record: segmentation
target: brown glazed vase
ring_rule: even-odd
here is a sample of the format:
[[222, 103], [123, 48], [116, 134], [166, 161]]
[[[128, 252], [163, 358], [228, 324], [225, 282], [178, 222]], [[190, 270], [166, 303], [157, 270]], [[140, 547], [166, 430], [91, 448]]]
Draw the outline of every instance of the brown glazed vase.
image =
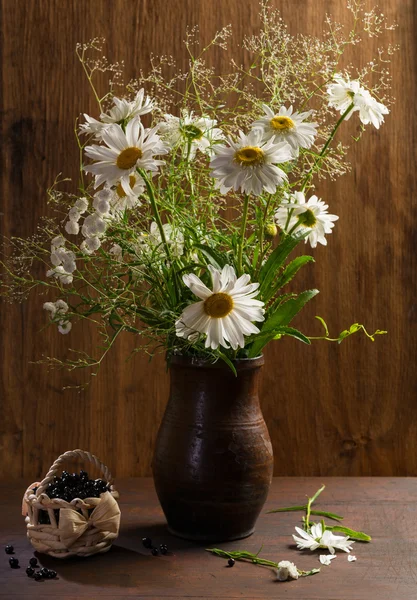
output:
[[214, 364], [185, 357], [173, 357], [170, 366], [171, 384], [169, 401], [159, 430], [153, 462], [153, 472], [156, 490], [171, 533], [182, 538], [199, 541], [227, 541], [247, 537], [254, 532], [255, 523], [267, 497], [273, 473], [273, 454], [270, 438], [259, 404], [258, 387], [261, 370], [264, 363], [263, 357], [235, 361], [237, 376], [221, 360]]

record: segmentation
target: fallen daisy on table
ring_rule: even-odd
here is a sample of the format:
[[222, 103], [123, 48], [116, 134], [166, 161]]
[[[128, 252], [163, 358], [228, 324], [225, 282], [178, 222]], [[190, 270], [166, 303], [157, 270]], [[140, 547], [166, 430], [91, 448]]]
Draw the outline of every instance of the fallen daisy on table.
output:
[[353, 562], [357, 560], [356, 556], [352, 555], [350, 555], [347, 557], [348, 561], [349, 562]]
[[[337, 556], [335, 553], [334, 555], [330, 554], [331, 555], [320, 555], [319, 558], [320, 563], [327, 566], [331, 564], [331, 561], [337, 557]], [[350, 557], [351, 556], [347, 557], [350, 558]]]
[[319, 548], [327, 548], [331, 554], [335, 554], [336, 549], [342, 550], [346, 552], [350, 552], [352, 548], [351, 547], [354, 541], [350, 540], [348, 536], [337, 536], [327, 529], [323, 531], [323, 527], [321, 523], [312, 525], [310, 532], [305, 531], [298, 527], [294, 528], [300, 536], [293, 535], [293, 539], [297, 544], [297, 549], [309, 549], [313, 551]]

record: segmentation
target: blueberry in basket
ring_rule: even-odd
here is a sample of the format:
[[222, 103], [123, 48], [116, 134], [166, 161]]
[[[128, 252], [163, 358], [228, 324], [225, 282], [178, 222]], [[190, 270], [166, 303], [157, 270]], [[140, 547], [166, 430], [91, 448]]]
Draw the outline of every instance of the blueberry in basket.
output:
[[90, 497], [99, 497], [103, 493], [110, 490], [110, 485], [105, 481], [101, 479], [92, 480], [86, 471], [81, 470], [79, 474], [75, 472], [71, 474], [63, 470], [61, 477], [55, 476], [53, 480], [48, 486], [45, 491], [49, 498], [60, 498], [70, 502], [76, 498], [84, 499]]

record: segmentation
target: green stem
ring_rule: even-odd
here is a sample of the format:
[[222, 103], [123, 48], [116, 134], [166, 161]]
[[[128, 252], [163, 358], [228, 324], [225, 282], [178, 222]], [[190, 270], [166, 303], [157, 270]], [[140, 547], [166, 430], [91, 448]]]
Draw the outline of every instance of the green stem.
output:
[[329, 138], [318, 156], [309, 172], [307, 174], [305, 178], [302, 186], [301, 191], [304, 192], [308, 182], [314, 174], [316, 167], [320, 165], [326, 151], [333, 139], [339, 127], [354, 107], [353, 101], [352, 103], [341, 116], [337, 122], [330, 135]]
[[242, 275], [243, 271], [243, 245], [244, 247], [246, 229], [248, 213], [249, 197], [246, 193], [244, 196], [244, 202], [242, 219], [240, 235], [240, 239], [238, 251], [238, 276]]
[[140, 174], [144, 181], [147, 189], [155, 221], [158, 227], [165, 252], [167, 256], [168, 260], [172, 260], [171, 254], [164, 231], [162, 222], [157, 205], [153, 187], [146, 174], [144, 170], [138, 169], [139, 174]]
[[325, 488], [324, 484], [314, 495], [313, 497], [309, 498], [308, 498], [306, 515], [305, 522], [305, 527], [307, 531], [310, 527], [311, 506], [312, 504], [322, 492]]

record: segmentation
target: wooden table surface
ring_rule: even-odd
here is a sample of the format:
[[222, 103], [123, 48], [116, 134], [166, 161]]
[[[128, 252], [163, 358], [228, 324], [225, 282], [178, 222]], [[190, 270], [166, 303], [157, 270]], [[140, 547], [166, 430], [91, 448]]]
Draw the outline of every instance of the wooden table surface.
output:
[[[300, 551], [296, 549], [291, 536], [302, 513], [261, 514], [255, 534], [247, 539], [216, 546], [224, 549], [256, 552], [263, 546], [261, 556], [276, 561], [288, 559], [304, 570], [321, 567], [321, 573], [295, 581], [279, 583], [270, 569], [240, 562], [232, 568], [226, 568], [226, 561], [204, 551], [205, 546], [172, 537], [167, 531], [163, 514], [159, 506], [151, 479], [129, 479], [116, 482], [121, 494], [122, 525], [119, 538], [107, 554], [82, 559], [58, 560], [39, 555], [39, 563], [58, 572], [58, 579], [36, 582], [26, 576], [25, 569], [33, 552], [26, 536], [24, 520], [21, 515], [21, 498], [27, 482], [0, 483], [0, 544], [12, 543], [22, 568], [13, 571], [2, 548], [0, 555], [0, 598], [49, 598], [71, 600], [80, 599], [161, 598], [167, 600], [179, 598], [223, 599], [261, 599], [278, 598], [308, 600], [417, 600], [417, 478], [275, 478], [265, 509], [302, 503], [305, 495], [311, 495], [325, 482], [326, 488], [318, 505], [322, 509], [344, 515], [346, 526], [371, 533], [372, 543], [355, 543], [353, 553], [358, 559], [350, 564], [342, 551], [329, 567], [319, 565], [318, 555], [324, 551]], [[154, 557], [142, 546], [141, 540], [145, 535], [151, 537], [155, 545], [166, 543], [173, 555]]]

